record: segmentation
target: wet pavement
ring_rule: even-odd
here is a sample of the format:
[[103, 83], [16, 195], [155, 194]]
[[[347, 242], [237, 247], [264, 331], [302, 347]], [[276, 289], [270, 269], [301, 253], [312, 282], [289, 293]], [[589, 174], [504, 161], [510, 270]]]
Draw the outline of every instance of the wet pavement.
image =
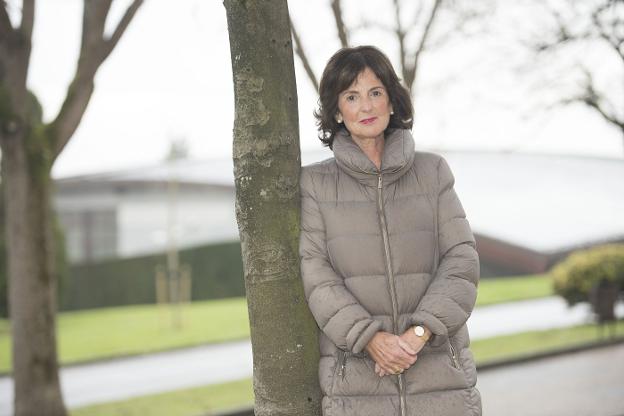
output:
[[[535, 330], [541, 330], [593, 323], [590, 305], [586, 303], [581, 303], [569, 308], [561, 297], [548, 297], [538, 299], [499, 304], [475, 308], [468, 322], [469, 333], [472, 340]], [[624, 302], [618, 302], [616, 309], [616, 315], [620, 318], [624, 318]]]
[[[113, 360], [90, 364], [61, 368], [61, 382], [64, 400], [67, 407], [72, 408], [93, 404], [121, 400], [128, 398], [211, 384], [218, 384], [252, 377], [252, 358], [250, 341], [246, 341], [218, 344]], [[0, 380], [0, 416], [12, 416], [13, 383], [11, 378], [3, 376]]]
[[482, 395], [483, 415], [529, 416], [624, 416], [624, 343], [613, 346], [605, 347], [517, 364], [480, 372], [477, 385]]

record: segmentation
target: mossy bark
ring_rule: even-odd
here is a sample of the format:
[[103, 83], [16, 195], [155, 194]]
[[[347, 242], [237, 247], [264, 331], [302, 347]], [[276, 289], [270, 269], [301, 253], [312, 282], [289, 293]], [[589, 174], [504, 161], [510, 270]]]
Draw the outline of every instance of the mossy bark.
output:
[[308, 309], [301, 282], [298, 250], [300, 215], [299, 175], [301, 166], [299, 145], [297, 96], [287, 4], [285, 0], [259, 1], [225, 0], [230, 41], [235, 97], [234, 148], [233, 154], [236, 191], [236, 213], [241, 241], [246, 291], [250, 318], [254, 365], [255, 415], [288, 415], [297, 416], [320, 415], [320, 389], [318, 383], [318, 329]]
[[52, 416], [63, 416], [67, 414], [63, 402], [59, 380], [55, 330], [56, 326], [55, 317], [57, 306], [57, 278], [55, 237], [52, 227], [51, 188], [49, 148], [45, 139], [39, 135], [43, 132], [35, 126], [23, 123], [23, 127], [12, 137], [3, 137], [2, 156], [3, 201], [6, 218], [6, 247], [9, 281], [9, 315], [11, 320], [13, 360], [13, 375], [15, 388], [14, 411], [16, 416], [31, 416], [44, 414]]

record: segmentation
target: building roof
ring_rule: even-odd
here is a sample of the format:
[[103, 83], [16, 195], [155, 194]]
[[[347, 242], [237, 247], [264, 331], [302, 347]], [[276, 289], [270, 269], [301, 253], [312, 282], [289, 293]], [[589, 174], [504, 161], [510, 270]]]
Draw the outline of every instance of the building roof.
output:
[[589, 243], [621, 239], [624, 235], [624, 160], [590, 157], [504, 153], [450, 152], [445, 155], [456, 177], [456, 188], [475, 232], [542, 252], [560, 251]]
[[[442, 151], [456, 177], [455, 188], [461, 200], [474, 232], [539, 252], [556, 252], [591, 243], [616, 240], [624, 237], [624, 160], [607, 158], [478, 151]], [[143, 185], [169, 181], [170, 176], [180, 183], [234, 188], [233, 163], [231, 159], [211, 159], [207, 160], [182, 160], [172, 163], [105, 173], [62, 178], [57, 181], [61, 186], [70, 184], [93, 185], [105, 183]], [[303, 165], [333, 156], [328, 148], [302, 154]]]

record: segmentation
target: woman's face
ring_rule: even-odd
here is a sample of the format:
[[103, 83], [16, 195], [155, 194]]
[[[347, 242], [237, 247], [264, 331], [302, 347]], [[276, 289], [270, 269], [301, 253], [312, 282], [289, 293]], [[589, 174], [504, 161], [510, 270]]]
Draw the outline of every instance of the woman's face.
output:
[[361, 72], [353, 83], [346, 90], [339, 93], [337, 121], [342, 119], [347, 129], [354, 138], [361, 140], [383, 138], [383, 133], [389, 123], [392, 108], [388, 94], [383, 84], [371, 69], [367, 67]]

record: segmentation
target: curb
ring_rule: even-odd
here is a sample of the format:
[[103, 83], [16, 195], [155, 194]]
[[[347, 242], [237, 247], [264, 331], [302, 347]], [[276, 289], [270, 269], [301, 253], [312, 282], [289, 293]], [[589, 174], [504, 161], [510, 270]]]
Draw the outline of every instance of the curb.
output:
[[477, 372], [488, 371], [502, 367], [515, 365], [545, 359], [554, 358], [560, 356], [602, 348], [622, 344], [624, 344], [624, 337], [616, 337], [603, 341], [598, 341], [576, 345], [572, 347], [555, 349], [553, 350], [520, 356], [516, 358], [497, 360], [493, 360], [476, 366]]
[[196, 416], [255, 416], [254, 413], [254, 408], [252, 407], [242, 407], [240, 408], [236, 408], [225, 412], [211, 413], [204, 414], [198, 415]]

